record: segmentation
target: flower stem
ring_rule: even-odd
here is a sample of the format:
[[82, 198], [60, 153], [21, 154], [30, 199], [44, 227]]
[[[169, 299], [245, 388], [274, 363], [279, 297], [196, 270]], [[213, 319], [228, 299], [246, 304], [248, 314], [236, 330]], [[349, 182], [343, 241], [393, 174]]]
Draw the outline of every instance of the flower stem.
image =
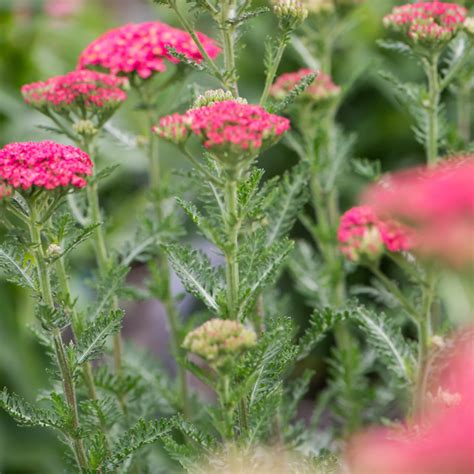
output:
[[235, 6], [233, 0], [224, 0], [221, 4], [221, 13], [219, 26], [221, 30], [222, 42], [224, 49], [224, 62], [226, 74], [228, 78], [226, 87], [230, 89], [235, 98], [239, 96], [236, 72], [235, 55], [235, 44], [234, 46], [235, 38], [235, 27], [228, 22]]
[[[82, 441], [79, 435], [80, 427], [74, 381], [73, 375], [66, 355], [66, 351], [62, 339], [60, 328], [54, 328], [52, 336], [56, 358], [61, 375], [64, 393], [71, 416], [71, 424], [73, 433], [69, 433], [73, 450], [80, 472], [85, 472], [87, 469], [87, 459]], [[45, 259], [44, 251], [41, 239], [41, 230], [36, 206], [33, 201], [30, 206], [30, 218], [29, 227], [32, 246], [32, 250], [34, 254], [41, 295], [44, 302], [48, 307], [54, 309], [55, 307], [49, 274]]]
[[237, 319], [237, 307], [239, 295], [239, 277], [238, 254], [239, 245], [238, 240], [239, 223], [238, 216], [237, 182], [235, 177], [232, 177], [226, 181], [224, 190], [225, 192], [225, 202], [227, 210], [226, 219], [226, 227], [228, 239], [227, 246], [225, 251], [226, 265], [227, 301], [228, 317], [231, 319]]
[[267, 72], [265, 84], [263, 92], [259, 102], [262, 107], [266, 102], [272, 85], [274, 80], [284, 52], [288, 43], [288, 39], [285, 35], [280, 39], [276, 53], [269, 68]]
[[472, 100], [471, 85], [469, 81], [465, 81], [459, 86], [459, 90], [457, 96], [457, 113], [458, 117], [457, 119], [459, 132], [463, 140], [465, 146], [467, 146], [471, 139], [471, 120]]
[[438, 115], [441, 90], [440, 88], [438, 71], [439, 53], [433, 53], [430, 58], [425, 61], [425, 70], [428, 81], [428, 92], [429, 96], [427, 109], [428, 113], [428, 127], [426, 141], [426, 156], [428, 165], [432, 166], [436, 164], [438, 157], [439, 126]]

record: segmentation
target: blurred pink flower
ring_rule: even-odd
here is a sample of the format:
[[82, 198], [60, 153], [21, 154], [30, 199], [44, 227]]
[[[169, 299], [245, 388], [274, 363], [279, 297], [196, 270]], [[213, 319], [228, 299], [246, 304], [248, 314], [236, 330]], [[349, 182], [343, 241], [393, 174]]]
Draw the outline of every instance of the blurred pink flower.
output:
[[431, 2], [417, 2], [400, 6], [396, 6], [390, 14], [385, 16], [383, 20], [385, 26], [396, 31], [406, 32], [409, 37], [416, 42], [421, 41], [429, 42], [448, 41], [462, 28], [467, 15], [467, 9], [460, 5], [453, 3], [449, 3], [437, 1]]
[[350, 444], [347, 455], [350, 474], [472, 474], [474, 470], [474, 344], [473, 333], [470, 329], [456, 342], [454, 351], [443, 362], [447, 365], [432, 388], [437, 396], [429, 408], [426, 417], [417, 425], [408, 425], [405, 430], [396, 430], [380, 429], [356, 436]]
[[330, 76], [321, 71], [319, 72], [309, 69], [301, 69], [295, 72], [287, 73], [280, 75], [270, 89], [270, 94], [277, 99], [282, 99], [295, 88], [304, 77], [310, 74], [317, 74], [317, 76], [314, 80], [299, 97], [316, 102], [328, 100], [339, 95], [341, 91], [340, 87], [334, 84]]
[[[168, 47], [172, 47], [179, 53], [183, 54], [189, 59], [199, 62], [204, 58], [189, 34], [184, 31], [159, 22], [145, 22], [136, 24], [127, 24], [107, 32], [94, 41], [81, 53], [78, 66], [82, 69], [93, 66], [99, 67], [113, 74], [128, 74], [135, 73], [144, 80], [156, 72], [166, 71], [166, 60], [176, 64], [180, 61], [170, 55]], [[221, 50], [212, 39], [199, 32], [197, 34], [207, 53], [211, 58], [215, 58]]]
[[421, 255], [439, 257], [457, 268], [474, 263], [474, 155], [468, 155], [447, 160], [432, 168], [421, 167], [393, 174], [368, 189], [363, 198], [364, 203], [373, 207], [376, 213], [384, 218], [392, 218], [403, 223], [412, 229], [419, 244], [416, 250]]
[[398, 224], [392, 221], [384, 221], [379, 218], [371, 207], [367, 206], [360, 206], [349, 209], [341, 218], [338, 230], [338, 240], [340, 244], [340, 250], [349, 260], [357, 262], [364, 258], [371, 260], [377, 260], [385, 250], [392, 252], [398, 252], [408, 250], [411, 245], [408, 233]]
[[44, 7], [46, 14], [51, 17], [56, 18], [63, 18], [68, 17], [73, 15], [79, 11], [83, 5], [84, 1], [82, 0], [47, 0]]

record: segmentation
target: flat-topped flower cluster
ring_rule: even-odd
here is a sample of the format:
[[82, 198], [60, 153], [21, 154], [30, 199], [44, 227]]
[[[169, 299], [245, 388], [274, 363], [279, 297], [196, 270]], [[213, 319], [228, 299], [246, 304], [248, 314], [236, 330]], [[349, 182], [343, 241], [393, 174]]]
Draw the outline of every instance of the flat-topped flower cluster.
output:
[[314, 80], [304, 91], [299, 98], [317, 102], [321, 102], [338, 96], [341, 92], [341, 88], [335, 84], [330, 76], [321, 71], [319, 72], [308, 68], [304, 68], [295, 72], [285, 73], [279, 76], [271, 88], [270, 95], [277, 99], [282, 99], [290, 93], [300, 82], [305, 77], [312, 74], [317, 74]]
[[[188, 58], [198, 62], [202, 61], [203, 57], [190, 35], [184, 31], [159, 22], [145, 22], [136, 24], [129, 24], [110, 30], [95, 40], [81, 53], [78, 66], [84, 68], [95, 66], [114, 74], [128, 74], [135, 73], [143, 79], [150, 77], [154, 72], [164, 72], [167, 68], [166, 61], [176, 63], [180, 62], [170, 54], [168, 48], [173, 48], [178, 52], [183, 54]], [[196, 33], [210, 58], [215, 58], [221, 50], [212, 39], [201, 33]]]
[[409, 250], [411, 246], [410, 238], [406, 230], [398, 224], [392, 221], [385, 221], [379, 218], [372, 207], [368, 206], [361, 206], [352, 208], [341, 217], [340, 225], [338, 229], [338, 238], [340, 245], [340, 250], [350, 261], [357, 262], [365, 258], [369, 260], [377, 260], [385, 250], [392, 252], [397, 252]]
[[263, 107], [248, 104], [235, 100], [226, 100], [190, 110], [183, 115], [176, 114], [162, 118], [159, 123], [154, 129], [157, 134], [163, 138], [178, 143], [184, 142], [191, 133], [200, 138], [205, 148], [215, 153], [230, 154], [255, 153], [262, 148], [274, 143], [290, 126], [288, 119], [267, 112]]
[[433, 2], [418, 2], [395, 7], [391, 13], [383, 18], [383, 22], [386, 27], [398, 31], [407, 33], [408, 37], [415, 42], [443, 42], [448, 41], [455, 36], [458, 31], [462, 29], [467, 16], [467, 9], [458, 4], [435, 1]]
[[41, 142], [22, 142], [9, 144], [0, 150], [0, 179], [3, 187], [10, 187], [26, 191], [36, 187], [50, 190], [69, 187], [82, 188], [86, 186], [87, 182], [86, 177], [92, 175], [92, 161], [88, 155], [78, 148], [49, 141]]
[[87, 70], [78, 70], [59, 76], [52, 77], [43, 82], [37, 82], [25, 85], [20, 89], [26, 103], [37, 108], [52, 108], [59, 111], [66, 109], [86, 107], [114, 107], [126, 100], [127, 96], [124, 90], [129, 86], [127, 79], [99, 72]]

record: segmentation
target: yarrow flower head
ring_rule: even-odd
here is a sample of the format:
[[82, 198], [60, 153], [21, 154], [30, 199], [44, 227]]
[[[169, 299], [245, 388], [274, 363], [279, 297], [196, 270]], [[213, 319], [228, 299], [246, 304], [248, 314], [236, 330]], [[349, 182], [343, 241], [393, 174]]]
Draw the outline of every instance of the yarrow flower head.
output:
[[305, 68], [294, 72], [282, 74], [277, 79], [271, 88], [270, 95], [279, 100], [284, 99], [301, 81], [305, 77], [311, 74], [318, 74], [313, 81], [298, 97], [298, 99], [318, 103], [326, 102], [338, 96], [341, 92], [341, 88], [334, 84], [330, 76], [322, 72], [318, 72], [310, 69]]
[[153, 131], [163, 138], [180, 143], [187, 138], [185, 131], [200, 138], [205, 148], [213, 154], [217, 159], [232, 166], [237, 158], [247, 159], [253, 159], [261, 149], [269, 146], [277, 141], [285, 131], [289, 130], [289, 119], [268, 113], [263, 107], [247, 104], [234, 100], [226, 100], [221, 102], [216, 102], [211, 105], [189, 110], [186, 114], [163, 117]]
[[108, 116], [127, 98], [125, 91], [128, 86], [127, 78], [120, 78], [112, 75], [86, 70], [72, 71], [65, 75], [53, 77], [43, 82], [38, 82], [25, 85], [20, 89], [26, 103], [42, 111], [53, 111], [59, 114], [69, 115], [72, 111], [82, 115], [85, 111], [88, 117], [97, 116], [103, 117]]
[[457, 268], [474, 264], [474, 155], [452, 157], [432, 168], [422, 167], [389, 175], [379, 183], [368, 189], [363, 199], [365, 203], [373, 207], [376, 213], [384, 218], [392, 218], [403, 223], [415, 232], [417, 243], [416, 252], [423, 256], [431, 256], [439, 258]]
[[381, 220], [370, 206], [353, 207], [342, 216], [338, 230], [338, 237], [341, 252], [351, 261], [356, 262], [366, 259], [369, 261], [374, 261], [378, 260], [385, 250], [392, 252], [407, 251], [411, 245], [408, 234], [401, 226], [394, 222]]
[[[159, 22], [145, 22], [136, 24], [129, 24], [110, 30], [91, 43], [81, 54], [79, 60], [79, 68], [99, 67], [113, 74], [135, 74], [144, 80], [157, 72], [164, 72], [167, 68], [166, 60], [174, 64], [180, 61], [171, 55], [168, 48], [173, 48], [193, 61], [200, 62], [203, 58], [201, 53], [189, 34], [184, 31]], [[197, 34], [208, 55], [214, 59], [219, 54], [220, 49], [212, 39], [199, 32]]]
[[195, 100], [192, 107], [194, 109], [206, 106], [214, 105], [215, 103], [224, 101], [233, 100], [242, 104], [248, 104], [247, 100], [244, 98], [234, 98], [230, 91], [226, 91], [222, 89], [218, 89], [214, 90], [208, 90], [203, 94], [198, 96]]
[[466, 18], [467, 12], [466, 8], [457, 4], [434, 1], [432, 2], [418, 2], [395, 7], [392, 12], [383, 19], [384, 26], [393, 30], [407, 34], [408, 38], [415, 43], [420, 43], [426, 46], [439, 45], [443, 45], [449, 41], [463, 28], [463, 24]]
[[189, 351], [201, 357], [209, 363], [213, 368], [220, 368], [231, 362], [239, 355], [243, 352], [255, 346], [257, 338], [255, 332], [244, 327], [241, 323], [234, 321], [218, 319], [212, 319], [188, 334], [183, 343], [183, 347]]
[[285, 30], [292, 30], [298, 27], [306, 19], [308, 15], [308, 11], [304, 5], [304, 4], [297, 0], [277, 0], [274, 4], [273, 10], [280, 22], [281, 27]]
[[467, 34], [470, 35], [474, 36], [474, 17], [468, 17], [464, 22], [464, 29]]
[[26, 191], [37, 189], [53, 190], [59, 188], [84, 188], [87, 183], [87, 176], [92, 175], [93, 164], [88, 155], [76, 147], [64, 145], [51, 141], [41, 142], [22, 142], [9, 144], [0, 150], [0, 186]]

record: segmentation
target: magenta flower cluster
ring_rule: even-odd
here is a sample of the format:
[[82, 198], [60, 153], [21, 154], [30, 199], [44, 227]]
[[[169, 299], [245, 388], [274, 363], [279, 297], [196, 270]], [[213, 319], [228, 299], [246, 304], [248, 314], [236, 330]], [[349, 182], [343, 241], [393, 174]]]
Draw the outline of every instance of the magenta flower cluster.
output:
[[3, 182], [3, 186], [9, 186], [16, 189], [29, 190], [33, 188], [41, 188], [50, 190], [72, 186], [76, 188], [84, 188], [87, 183], [86, 177], [92, 175], [93, 163], [87, 154], [76, 147], [60, 144], [50, 141], [42, 142], [24, 142], [7, 144], [0, 152], [0, 178]]
[[[166, 71], [166, 62], [179, 63], [177, 59], [170, 55], [168, 47], [175, 48], [177, 52], [184, 54], [188, 58], [198, 62], [202, 61], [203, 57], [190, 35], [184, 31], [159, 22], [145, 22], [136, 24], [129, 24], [110, 30], [91, 43], [81, 54], [79, 60], [79, 68], [85, 68], [93, 66], [99, 67], [113, 74], [128, 74], [135, 73], [143, 79], [147, 78], [156, 72]], [[203, 34], [198, 32], [197, 35], [210, 58], [215, 58], [221, 50], [212, 39]]]
[[335, 84], [330, 76], [321, 71], [320, 72], [305, 68], [303, 68], [295, 72], [285, 73], [279, 76], [271, 88], [270, 95], [278, 99], [282, 99], [290, 93], [300, 82], [304, 77], [313, 74], [318, 74], [314, 80], [299, 97], [316, 102], [324, 101], [336, 96], [341, 92], [341, 88]]
[[452, 38], [460, 28], [462, 28], [467, 15], [467, 9], [457, 4], [436, 1], [432, 2], [419, 2], [398, 6], [393, 9], [392, 13], [384, 17], [384, 25], [397, 31], [405, 31], [412, 40], [417, 41], [446, 41]]
[[338, 240], [340, 244], [340, 251], [350, 260], [356, 262], [365, 257], [369, 259], [376, 259], [386, 250], [390, 252], [397, 252], [409, 250], [411, 246], [410, 238], [407, 231], [400, 225], [392, 221], [381, 220], [376, 214], [373, 208], [368, 206], [360, 206], [349, 209], [341, 218], [338, 230]]
[[388, 177], [367, 191], [364, 201], [373, 207], [378, 214], [384, 217], [397, 219], [414, 230], [421, 244], [416, 252], [437, 256], [456, 266], [474, 263], [474, 155], [468, 155], [445, 161], [433, 168], [423, 167], [397, 173]]
[[125, 101], [127, 96], [123, 89], [128, 86], [128, 81], [124, 78], [98, 72], [86, 70], [73, 71], [64, 75], [53, 77], [43, 82], [38, 82], [25, 85], [22, 87], [21, 91], [26, 103], [34, 106], [38, 108], [45, 107], [52, 107], [56, 109], [69, 109], [70, 106], [79, 107], [112, 107]]
[[160, 137], [177, 142], [182, 142], [192, 133], [200, 138], [205, 148], [214, 152], [245, 154], [257, 152], [263, 147], [272, 143], [290, 127], [288, 119], [267, 112], [263, 107], [243, 103], [233, 100], [225, 100], [211, 105], [189, 110], [185, 115], [176, 114], [162, 118], [154, 130]]

